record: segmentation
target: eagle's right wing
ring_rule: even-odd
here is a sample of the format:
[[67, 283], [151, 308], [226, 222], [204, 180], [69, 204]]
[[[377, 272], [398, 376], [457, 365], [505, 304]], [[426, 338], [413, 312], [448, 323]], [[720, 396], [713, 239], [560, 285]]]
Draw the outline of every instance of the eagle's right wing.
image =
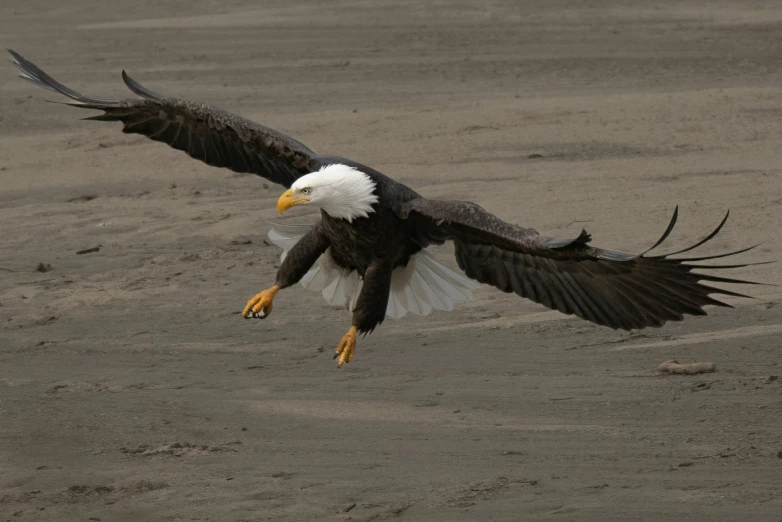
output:
[[468, 277], [493, 286], [505, 292], [512, 292], [548, 307], [604, 326], [629, 330], [661, 326], [666, 322], [682, 320], [683, 314], [706, 315], [703, 305], [730, 306], [708, 295], [713, 294], [748, 297], [729, 290], [705, 285], [699, 281], [745, 284], [758, 284], [746, 281], [693, 272], [693, 270], [711, 270], [742, 267], [748, 265], [697, 265], [693, 262], [725, 257], [747, 251], [754, 247], [719, 255], [685, 258], [670, 257], [696, 248], [715, 236], [727, 220], [728, 215], [711, 234], [693, 246], [671, 254], [647, 256], [648, 252], [662, 243], [670, 233], [677, 219], [678, 208], [661, 240], [643, 254], [633, 255], [590, 246], [591, 236], [584, 231], [576, 239], [556, 239], [539, 235], [536, 231], [507, 223], [473, 203], [456, 201], [437, 201], [420, 198], [404, 203], [397, 214], [411, 222], [411, 228], [423, 243], [454, 240], [457, 263]]
[[123, 132], [140, 134], [164, 143], [212, 166], [227, 168], [240, 173], [252, 173], [289, 188], [298, 177], [317, 170], [320, 166], [317, 154], [287, 135], [213, 106], [161, 96], [147, 89], [131, 78], [123, 71], [122, 76], [125, 83], [139, 98], [117, 100], [83, 95], [66, 87], [14, 51], [8, 50], [13, 57], [12, 63], [22, 72], [20, 77], [38, 86], [65, 96], [73, 100], [69, 105], [83, 108], [103, 110], [105, 114], [84, 119], [104, 121], [120, 121], [124, 124]]

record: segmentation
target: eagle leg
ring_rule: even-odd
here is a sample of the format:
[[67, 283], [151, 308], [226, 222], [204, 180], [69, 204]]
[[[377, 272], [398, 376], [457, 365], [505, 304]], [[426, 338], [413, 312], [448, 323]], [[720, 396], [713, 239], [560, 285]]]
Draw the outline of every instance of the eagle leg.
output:
[[281, 288], [277, 285], [274, 286], [263, 291], [257, 294], [248, 301], [242, 313], [244, 318], [257, 318], [262, 319], [266, 317], [272, 312], [273, 306], [273, 300], [276, 294]]
[[357, 326], [352, 326], [349, 330], [342, 338], [336, 350], [334, 358], [339, 357], [338, 364], [338, 368], [342, 366], [345, 363], [349, 363], [353, 359], [356, 343]]

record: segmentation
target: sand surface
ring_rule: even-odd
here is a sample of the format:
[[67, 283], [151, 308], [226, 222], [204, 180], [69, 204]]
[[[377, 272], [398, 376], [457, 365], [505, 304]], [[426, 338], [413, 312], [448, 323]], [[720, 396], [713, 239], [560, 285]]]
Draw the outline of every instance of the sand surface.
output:
[[[243, 321], [238, 314], [248, 297], [272, 283], [280, 250], [263, 242], [282, 187], [206, 166], [143, 137], [122, 135], [118, 125], [79, 121], [87, 112], [43, 102], [55, 96], [20, 81], [7, 63], [0, 74], [0, 521], [249, 521], [782, 520], [782, 292], [778, 286], [742, 287], [760, 300], [728, 299], [736, 308], [633, 334], [602, 329], [486, 287], [453, 312], [389, 322], [359, 344], [355, 361], [338, 372], [330, 356], [350, 317], [298, 286], [280, 294], [268, 321]], [[366, 0], [305, 3], [195, 0], [168, 2], [72, 2], [4, 0], [0, 6], [0, 47], [12, 47], [76, 90], [123, 97], [122, 67], [156, 92], [213, 103], [289, 133], [316, 150], [352, 157], [414, 187], [425, 196], [473, 200], [508, 220], [553, 236], [572, 237], [585, 226], [599, 246], [637, 252], [660, 237], [677, 202], [681, 221], [670, 246], [686, 246], [712, 229], [729, 207], [732, 216], [722, 234], [700, 251], [710, 253], [765, 242], [741, 261], [780, 259], [782, 245], [782, 7], [775, 1], [555, 1], [430, 3]], [[716, 374], [661, 377], [656, 365], [670, 359], [715, 362]], [[732, 271], [738, 277], [780, 284], [779, 264]], [[441, 261], [455, 267], [450, 247], [433, 250]], [[313, 214], [297, 208], [290, 221], [307, 221]]]

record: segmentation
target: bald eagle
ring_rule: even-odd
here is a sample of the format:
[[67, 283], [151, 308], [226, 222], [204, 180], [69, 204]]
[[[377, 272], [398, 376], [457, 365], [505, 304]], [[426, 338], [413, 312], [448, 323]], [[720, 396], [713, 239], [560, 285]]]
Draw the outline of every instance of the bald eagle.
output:
[[[119, 100], [83, 95], [64, 86], [17, 53], [10, 51], [22, 79], [71, 99], [68, 105], [105, 111], [86, 120], [122, 121], [124, 133], [137, 133], [166, 144], [212, 166], [256, 174], [287, 188], [276, 203], [280, 213], [302, 204], [321, 209], [321, 219], [309, 227], [275, 226], [269, 236], [285, 250], [274, 284], [248, 300], [242, 314], [246, 318], [266, 318], [271, 313], [276, 293], [298, 282], [321, 292], [330, 302], [347, 304], [352, 312], [352, 324], [335, 349], [339, 367], [353, 359], [357, 334], [370, 334], [387, 316], [400, 317], [408, 312], [425, 315], [433, 309], [450, 310], [456, 301], [469, 299], [477, 281], [602, 326], [625, 330], [659, 327], [669, 321], [682, 321], [684, 314], [705, 315], [704, 305], [730, 306], [709, 295], [748, 296], [700, 282], [758, 284], [694, 271], [743, 267], [748, 265], [696, 265], [691, 263], [730, 256], [755, 248], [752, 247], [718, 255], [671, 258], [704, 244], [722, 229], [728, 214], [711, 234], [696, 244], [672, 254], [647, 255], [667, 238], [676, 223], [678, 207], [662, 237], [648, 251], [634, 255], [590, 246], [591, 237], [585, 230], [573, 239], [556, 239], [504, 221], [472, 202], [425, 199], [410, 188], [358, 162], [336, 156], [319, 155], [287, 135], [212, 106], [156, 95], [122, 72], [122, 79], [138, 98]], [[452, 240], [458, 265], [464, 275], [439, 264], [424, 249]]]

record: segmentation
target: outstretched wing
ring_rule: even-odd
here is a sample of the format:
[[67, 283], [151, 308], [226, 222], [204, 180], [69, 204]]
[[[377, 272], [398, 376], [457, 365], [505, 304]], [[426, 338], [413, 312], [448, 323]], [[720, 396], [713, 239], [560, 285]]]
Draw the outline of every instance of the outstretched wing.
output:
[[507, 223], [473, 203], [417, 199], [404, 204], [399, 215], [411, 221], [422, 243], [454, 240], [457, 261], [468, 277], [493, 286], [505, 292], [512, 292], [548, 307], [608, 327], [627, 330], [662, 326], [665, 322], [682, 320], [684, 314], [706, 315], [703, 305], [730, 306], [709, 296], [713, 294], [748, 297], [729, 290], [708, 286], [700, 281], [724, 283], [759, 284], [692, 271], [744, 267], [748, 264], [724, 266], [690, 264], [694, 262], [725, 257], [747, 251], [754, 247], [719, 255], [675, 259], [670, 256], [694, 249], [714, 237], [727, 221], [727, 214], [715, 231], [695, 245], [672, 254], [648, 256], [648, 252], [662, 243], [668, 236], [676, 223], [678, 206], [664, 235], [653, 247], [642, 254], [634, 255], [591, 247], [591, 237], [584, 230], [576, 239], [564, 240], [541, 236], [535, 231]]
[[120, 121], [124, 124], [123, 132], [140, 134], [164, 143], [212, 166], [227, 168], [236, 172], [256, 174], [289, 188], [298, 177], [316, 170], [319, 166], [317, 154], [289, 136], [213, 106], [161, 96], [145, 88], [122, 71], [124, 83], [140, 98], [117, 100], [83, 95], [66, 87], [14, 51], [8, 50], [13, 57], [12, 63], [22, 72], [20, 77], [38, 86], [63, 95], [73, 100], [68, 105], [84, 108], [103, 110], [105, 114], [84, 119], [103, 121]]

